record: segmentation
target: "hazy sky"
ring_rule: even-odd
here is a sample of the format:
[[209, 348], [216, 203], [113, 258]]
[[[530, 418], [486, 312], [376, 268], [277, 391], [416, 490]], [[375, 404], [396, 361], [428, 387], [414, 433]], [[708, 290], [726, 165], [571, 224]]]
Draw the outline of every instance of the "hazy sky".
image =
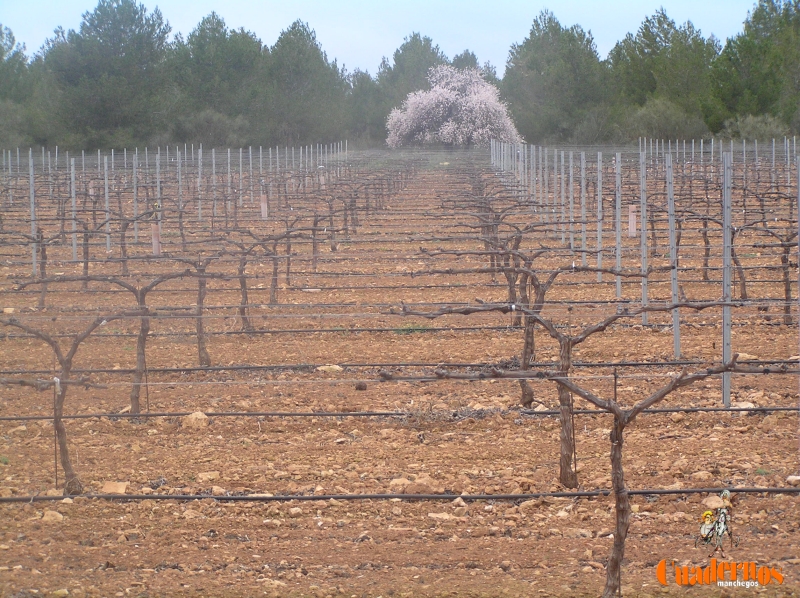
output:
[[[350, 71], [358, 68], [375, 73], [383, 56], [390, 57], [406, 36], [415, 31], [432, 38], [450, 58], [465, 49], [474, 51], [481, 62], [490, 60], [502, 74], [511, 43], [522, 41], [529, 32], [532, 21], [542, 9], [549, 8], [564, 26], [578, 24], [592, 32], [602, 58], [627, 33], [636, 31], [644, 18], [663, 6], [671, 18], [680, 23], [690, 20], [705, 36], [713, 34], [722, 41], [740, 31], [748, 12], [754, 5], [752, 0], [608, 0], [602, 2], [583, 0], [561, 0], [549, 3], [518, 0], [338, 0], [226, 0], [222, 2], [210, 0], [144, 0], [149, 11], [158, 6], [176, 33], [188, 34], [203, 17], [216, 10], [231, 28], [243, 27], [253, 32], [266, 44], [272, 45], [282, 30], [298, 19], [308, 22], [330, 59], [335, 58]], [[77, 30], [84, 12], [93, 10], [97, 0], [0, 0], [0, 23], [12, 30], [18, 41], [25, 44], [29, 55], [37, 51], [56, 26]]]

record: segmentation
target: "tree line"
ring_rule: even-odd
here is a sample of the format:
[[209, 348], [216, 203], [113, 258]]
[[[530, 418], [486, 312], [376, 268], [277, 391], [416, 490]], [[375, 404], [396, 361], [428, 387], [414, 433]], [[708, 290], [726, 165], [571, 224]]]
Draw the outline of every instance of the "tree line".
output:
[[746, 139], [779, 137], [800, 130], [800, 0], [760, 0], [748, 15], [740, 33], [722, 43], [712, 36], [706, 37], [689, 22], [678, 24], [662, 9], [644, 20], [638, 30], [617, 43], [605, 59], [600, 57], [591, 33], [578, 25], [564, 27], [549, 10], [539, 13], [524, 41], [512, 44], [502, 79], [490, 63], [481, 64], [469, 49], [449, 59], [430, 38], [413, 32], [389, 58], [384, 58], [375, 76], [359, 69], [349, 73], [326, 54], [309, 24], [294, 21], [270, 47], [245, 28], [231, 29], [216, 12], [207, 16], [186, 36], [174, 34], [158, 8], [151, 11], [134, 0], [100, 0], [95, 9], [84, 14], [78, 30], [56, 29], [39, 51], [29, 56], [8, 27], [0, 26], [0, 146], [35, 145], [88, 149], [191, 142], [209, 146], [292, 145], [346, 138], [354, 145], [385, 146], [387, 116], [413, 91], [428, 89], [428, 69], [441, 65], [480, 69], [486, 81], [497, 86], [521, 135], [530, 143], [562, 142], [592, 143], [629, 141], [638, 137], [693, 138], [711, 135]]

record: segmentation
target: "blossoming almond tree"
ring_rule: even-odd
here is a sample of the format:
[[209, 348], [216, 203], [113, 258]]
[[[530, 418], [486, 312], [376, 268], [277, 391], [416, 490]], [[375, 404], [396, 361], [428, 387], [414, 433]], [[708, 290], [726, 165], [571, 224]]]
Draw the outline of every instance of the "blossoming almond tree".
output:
[[458, 69], [448, 65], [440, 65], [430, 69], [428, 78], [431, 88], [410, 93], [400, 108], [393, 109], [387, 120], [388, 137], [387, 144], [393, 148], [411, 144], [442, 144], [455, 146], [488, 145], [491, 138], [510, 143], [521, 143], [522, 139], [516, 129], [509, 115], [505, 104], [501, 102], [497, 88], [483, 79], [480, 70], [474, 68]]

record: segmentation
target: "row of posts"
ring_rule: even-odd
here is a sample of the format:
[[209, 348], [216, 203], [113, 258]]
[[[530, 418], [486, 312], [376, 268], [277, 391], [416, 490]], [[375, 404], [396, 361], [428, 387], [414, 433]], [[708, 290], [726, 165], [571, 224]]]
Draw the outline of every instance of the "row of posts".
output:
[[[285, 146], [283, 150], [278, 146], [266, 148], [259, 146], [258, 151], [259, 171], [263, 176], [264, 170], [263, 161], [267, 157], [267, 171], [306, 171], [321, 166], [327, 167], [330, 161], [343, 159], [347, 161], [347, 140], [329, 144], [319, 144], [302, 146], [298, 148]], [[179, 163], [182, 159], [184, 164], [202, 161], [203, 147], [201, 143], [196, 150], [194, 144], [184, 144], [183, 152], [175, 145], [174, 153], [170, 154], [170, 146], [164, 146], [166, 167], [172, 162]], [[22, 173], [22, 160], [19, 147], [15, 151], [2, 149], [2, 173], [8, 175]], [[53, 151], [41, 148], [41, 168], [55, 171], [59, 170], [59, 149], [57, 145]], [[109, 153], [104, 154], [98, 149], [96, 164], [99, 172], [104, 157], [109, 157], [112, 174], [121, 155], [112, 148]], [[123, 168], [128, 169], [128, 149], [124, 148], [122, 154]], [[251, 175], [254, 151], [251, 145], [247, 150]], [[243, 158], [244, 148], [239, 148], [239, 169], [243, 172]], [[86, 151], [81, 151], [82, 170], [86, 171]], [[148, 148], [144, 147], [145, 166], [149, 170], [149, 159]], [[64, 161], [65, 167], [69, 168], [71, 157], [67, 150]], [[157, 147], [156, 160], [162, 160], [161, 147]], [[136, 147], [132, 153], [132, 157], [138, 157], [140, 151]], [[34, 151], [29, 147], [28, 161], [30, 161]], [[229, 166], [231, 149], [227, 148]]]
[[[338, 169], [343, 160], [347, 163], [348, 145], [346, 140], [332, 144], [320, 144], [280, 149], [279, 147], [271, 148], [258, 147], [259, 175], [264, 176], [264, 158], [268, 159], [266, 173], [302, 172], [307, 173], [319, 169], [328, 169], [333, 162]], [[177, 178], [177, 207], [182, 212], [184, 191], [183, 168], [188, 164], [196, 164], [197, 172], [198, 222], [203, 220], [203, 148], [201, 143], [196, 152], [193, 143], [190, 147], [185, 144], [183, 154], [177, 146], [172, 157]], [[97, 169], [103, 180], [106, 251], [111, 252], [111, 215], [109, 201], [109, 176], [113, 179], [115, 172], [115, 153], [113, 148], [109, 154], [103, 155], [98, 149], [97, 156]], [[32, 262], [32, 276], [38, 276], [38, 259], [37, 213], [35, 183], [35, 165], [33, 149], [29, 148], [27, 160], [28, 164]], [[77, 261], [76, 159], [67, 152], [65, 158], [70, 178], [70, 195], [72, 211], [72, 248], [73, 260]], [[139, 242], [139, 173], [141, 169], [138, 147], [132, 153], [131, 168], [132, 174], [134, 241]], [[51, 152], [42, 148], [42, 171], [51, 174], [59, 168], [58, 147], [53, 161]], [[155, 156], [156, 203], [162, 206], [161, 147]], [[216, 149], [211, 149], [211, 164], [213, 211], [216, 216]], [[160, 211], [156, 212], [158, 228], [153, 230], [153, 255], [160, 255], [160, 236], [161, 230]], [[249, 193], [251, 204], [254, 198], [253, 181], [253, 148], [249, 147], [247, 152], [249, 169]], [[9, 176], [13, 175], [11, 151], [3, 150], [2, 175]], [[232, 171], [231, 166], [231, 149], [227, 148], [227, 194], [231, 197]], [[242, 205], [243, 148], [239, 148], [239, 205]], [[81, 151], [81, 172], [84, 179], [86, 172], [86, 151]], [[146, 173], [150, 173], [150, 158], [146, 147], [144, 151]], [[123, 149], [123, 169], [128, 169], [128, 150]], [[16, 149], [16, 174], [20, 173], [20, 151]], [[8, 205], [14, 206], [14, 199], [9, 185]], [[169, 170], [170, 154], [167, 147], [165, 172]], [[267, 218], [263, 206], [264, 202], [262, 196], [262, 218]]]
[[[496, 170], [513, 174], [515, 184], [531, 202], [534, 213], [541, 209], [544, 221], [549, 222], [548, 208], [552, 206], [551, 213], [555, 216], [556, 195], [558, 191], [556, 152], [554, 156], [552, 205], [548, 203], [548, 184], [547, 159], [544, 160], [544, 176], [542, 176], [542, 157], [547, 155], [547, 149], [493, 141], [490, 148], [491, 163]], [[722, 320], [722, 359], [725, 364], [732, 358], [731, 335], [732, 318], [731, 312], [733, 268], [732, 257], [732, 187], [734, 152], [722, 152], [722, 209], [723, 215]], [[673, 160], [673, 153], [669, 151], [663, 154], [666, 179], [669, 243], [671, 304], [680, 303], [678, 279], [678, 251], [677, 247]], [[649, 161], [646, 143], [640, 143], [639, 160], [640, 195], [639, 199], [641, 272], [641, 303], [644, 308], [649, 304], [648, 291], [648, 253], [646, 224], [647, 220], [647, 165]], [[615, 183], [614, 219], [615, 223], [615, 267], [618, 272], [622, 267], [622, 217], [621, 152], [616, 152], [614, 161]], [[602, 152], [597, 152], [597, 230], [596, 245], [598, 270], [603, 268], [603, 211]], [[583, 267], [587, 265], [586, 226], [586, 152], [580, 151], [580, 184], [581, 262]], [[574, 252], [574, 208], [573, 151], [569, 151], [569, 247]], [[561, 241], [565, 244], [565, 173], [564, 168], [565, 152], [561, 151], [560, 219], [555, 223], [561, 234]], [[676, 307], [672, 311], [673, 351], [675, 359], [681, 359], [680, 310]], [[730, 372], [722, 374], [722, 393], [724, 406], [730, 407], [731, 376]], [[636, 215], [634, 205], [629, 205], [628, 235], [632, 237], [636, 236]], [[621, 278], [618, 274], [615, 278], [617, 300], [622, 301]], [[800, 181], [800, 161], [794, 156], [795, 173]], [[800, 185], [797, 185], [797, 208], [800, 215]], [[798, 255], [800, 255], [800, 218], [798, 218]], [[642, 325], [648, 325], [648, 315], [646, 311], [642, 315]], [[533, 157], [538, 155], [539, 159], [535, 175]], [[602, 272], [597, 272], [597, 281], [602, 283]], [[800, 297], [800, 272], [798, 278], [798, 297]]]

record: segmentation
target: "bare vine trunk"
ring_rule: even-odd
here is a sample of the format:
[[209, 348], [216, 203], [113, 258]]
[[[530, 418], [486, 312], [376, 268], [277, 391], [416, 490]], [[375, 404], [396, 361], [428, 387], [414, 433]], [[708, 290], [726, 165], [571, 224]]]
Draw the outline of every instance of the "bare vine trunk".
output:
[[[578, 484], [576, 465], [576, 450], [574, 434], [573, 401], [572, 395], [566, 387], [558, 384], [558, 391], [560, 414], [560, 467], [559, 480], [561, 484], [567, 488], [577, 488]], [[561, 342], [560, 355], [560, 370], [565, 377], [571, 368], [571, 355], [572, 345], [567, 341]]]
[[64, 496], [80, 495], [83, 491], [83, 485], [71, 461], [68, 448], [66, 428], [63, 421], [63, 407], [67, 390], [66, 382], [69, 376], [69, 372], [62, 369], [60, 381], [61, 381], [60, 388], [57, 392], [54, 408], [54, 427], [58, 445], [61, 464], [65, 475]]
[[211, 363], [210, 356], [207, 350], [206, 336], [204, 330], [204, 321], [203, 319], [204, 303], [207, 292], [207, 281], [204, 276], [205, 272], [205, 268], [199, 268], [197, 305], [196, 312], [196, 329], [199, 365], [203, 367], [210, 367]]
[[747, 291], [746, 280], [744, 270], [742, 266], [741, 262], [736, 253], [733, 243], [731, 246], [731, 256], [733, 261], [736, 268], [737, 276], [739, 277], [740, 299], [744, 300], [748, 300]]
[[709, 223], [707, 218], [703, 218], [703, 227], [701, 231], [704, 247], [703, 265], [701, 275], [703, 281], [708, 281], [709, 277], [708, 273], [711, 248], [708, 233], [708, 229]]
[[126, 236], [127, 231], [130, 225], [130, 220], [122, 220], [120, 227], [120, 249], [121, 271], [121, 275], [126, 276], [129, 274], [128, 263], [127, 245]]
[[625, 486], [622, 459], [624, 424], [616, 415], [611, 435], [611, 449], [610, 453], [612, 472], [612, 485], [614, 494], [616, 521], [612, 551], [608, 561], [606, 582], [602, 598], [612, 598], [619, 594], [621, 586], [621, 567], [624, 557], [626, 539], [629, 527], [630, 513], [630, 505], [628, 492]]
[[248, 332], [253, 331], [253, 327], [248, 315], [247, 310], [249, 304], [246, 273], [247, 257], [243, 255], [240, 259], [238, 267], [238, 273], [241, 296], [241, 300], [239, 308], [239, 312], [242, 322], [242, 330]]
[[784, 296], [785, 300], [783, 308], [784, 314], [783, 320], [784, 324], [788, 326], [792, 324], [791, 310], [792, 300], [791, 292], [792, 284], [790, 273], [790, 244], [784, 245], [781, 257], [783, 283], [784, 287]]
[[[131, 407], [131, 413], [137, 414], [141, 412], [140, 403], [141, 386], [146, 366], [146, 343], [150, 328], [150, 317], [146, 315], [141, 318], [140, 325], [140, 331], [137, 338], [136, 363], [130, 397]], [[140, 303], [140, 309], [147, 311], [147, 307]]]
[[[89, 248], [89, 231], [86, 227], [86, 224], [84, 224], [82, 244], [83, 268], [83, 276], [88, 278], [89, 272], [89, 257], [90, 253]], [[84, 290], [88, 289], [88, 281], [84, 280], [82, 283], [82, 289]]]
[[654, 215], [651, 215], [649, 221], [650, 219], [651, 235], [651, 257], [656, 257], [658, 252], [657, 244], [657, 240], [656, 223]]
[[[40, 278], [45, 279], [47, 278], [47, 248], [41, 231], [38, 231], [38, 241], [40, 249]], [[47, 282], [41, 284], [42, 286], [38, 302], [38, 308], [41, 309], [45, 308], [45, 304], [47, 291]]]
[[318, 259], [318, 246], [317, 229], [319, 225], [319, 217], [315, 212], [312, 230], [312, 268], [315, 273], [317, 271]]
[[[535, 321], [531, 318], [525, 315], [524, 342], [520, 366], [521, 370], [526, 371], [530, 370], [530, 362], [534, 355], [535, 351]], [[528, 380], [520, 379], [521, 395], [520, 402], [522, 406], [529, 407], [535, 399], [534, 391]]]
[[291, 285], [291, 250], [292, 252], [291, 243], [291, 237], [287, 237], [285, 249], [286, 255], [286, 269], [285, 273], [286, 279], [286, 284], [287, 290]]

